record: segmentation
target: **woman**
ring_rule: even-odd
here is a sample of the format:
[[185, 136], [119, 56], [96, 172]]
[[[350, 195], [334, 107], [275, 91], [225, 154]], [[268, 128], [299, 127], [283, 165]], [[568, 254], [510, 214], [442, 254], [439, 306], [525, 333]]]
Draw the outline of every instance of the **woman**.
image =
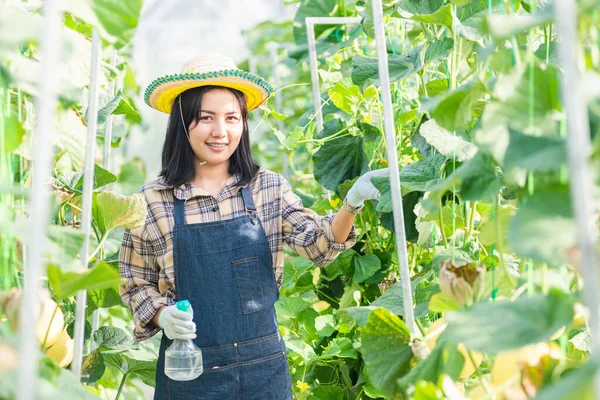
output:
[[[153, 108], [170, 114], [162, 155], [162, 169], [159, 178], [146, 184], [142, 189], [148, 205], [148, 216], [143, 227], [125, 232], [120, 253], [120, 272], [125, 281], [120, 290], [123, 301], [131, 308], [135, 323], [135, 336], [138, 341], [149, 338], [162, 328], [163, 334], [157, 368], [155, 399], [291, 399], [291, 383], [284, 343], [279, 333], [274, 303], [278, 297], [283, 273], [283, 243], [321, 266], [327, 265], [341, 252], [355, 244], [353, 221], [365, 200], [378, 198], [379, 193], [370, 181], [371, 176], [382, 175], [385, 171], [374, 171], [361, 176], [350, 190], [342, 208], [335, 216], [321, 217], [304, 207], [283, 176], [260, 168], [251, 158], [247, 112], [259, 106], [273, 91], [263, 79], [238, 69], [230, 59], [220, 56], [202, 56], [186, 62], [182, 73], [157, 79], [146, 90], [145, 100]], [[203, 351], [204, 373], [195, 380], [183, 382], [168, 379], [164, 373], [164, 351], [175, 338], [192, 339]], [[175, 309], [175, 300], [189, 300], [194, 311], [194, 317]]]

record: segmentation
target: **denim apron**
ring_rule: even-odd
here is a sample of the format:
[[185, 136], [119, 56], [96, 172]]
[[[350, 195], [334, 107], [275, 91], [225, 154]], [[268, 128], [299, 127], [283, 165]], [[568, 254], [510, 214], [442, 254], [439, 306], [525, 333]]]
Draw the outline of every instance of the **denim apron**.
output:
[[163, 334], [157, 364], [155, 400], [243, 399], [287, 400], [292, 398], [291, 379], [289, 372], [285, 345], [279, 332], [274, 304], [279, 294], [272, 266], [272, 257], [266, 234], [257, 215], [250, 187], [241, 188], [246, 214], [229, 220], [205, 223], [185, 224], [184, 201], [174, 197], [174, 218], [173, 243], [176, 298], [182, 300], [187, 299], [191, 303], [197, 328], [195, 343], [202, 351], [204, 372], [197, 379], [189, 381], [174, 381], [164, 375], [164, 352], [172, 342]]

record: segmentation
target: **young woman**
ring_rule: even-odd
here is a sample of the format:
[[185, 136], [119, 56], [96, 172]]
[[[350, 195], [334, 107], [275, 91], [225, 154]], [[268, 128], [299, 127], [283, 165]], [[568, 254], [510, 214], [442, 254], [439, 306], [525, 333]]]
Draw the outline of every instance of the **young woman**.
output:
[[[149, 338], [160, 330], [164, 330], [157, 368], [155, 399], [291, 399], [291, 382], [284, 344], [278, 329], [274, 303], [278, 297], [283, 273], [283, 243], [320, 266], [328, 265], [341, 252], [355, 244], [354, 217], [366, 200], [378, 198], [379, 193], [370, 180], [372, 176], [385, 175], [385, 170], [372, 171], [359, 178], [348, 194], [341, 209], [334, 216], [320, 216], [304, 207], [282, 175], [260, 168], [251, 158], [247, 113], [261, 104], [272, 92], [271, 86], [261, 78], [238, 69], [229, 58], [211, 55], [196, 58], [186, 63], [182, 73], [157, 79], [146, 89], [145, 100], [150, 106], [170, 115], [162, 153], [162, 168], [159, 178], [146, 184], [142, 189], [148, 208], [148, 216], [143, 227], [125, 232], [120, 253], [120, 270], [125, 282], [119, 289], [124, 303], [130, 307], [135, 323], [135, 337], [139, 341]], [[192, 339], [203, 351], [204, 373], [194, 380], [182, 382], [168, 379], [164, 373], [164, 351], [175, 338]], [[194, 311], [194, 318], [174, 307], [176, 300], [189, 300]]]

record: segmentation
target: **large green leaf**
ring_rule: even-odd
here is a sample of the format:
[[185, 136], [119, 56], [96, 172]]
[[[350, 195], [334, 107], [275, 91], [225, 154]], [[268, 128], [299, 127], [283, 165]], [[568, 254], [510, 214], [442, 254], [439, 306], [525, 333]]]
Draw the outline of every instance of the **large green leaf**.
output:
[[312, 395], [311, 400], [344, 400], [344, 393], [342, 389], [338, 386], [318, 386], [312, 390]]
[[95, 266], [83, 272], [63, 272], [60, 267], [52, 265], [48, 265], [48, 276], [50, 285], [54, 292], [55, 296], [59, 299], [64, 299], [74, 295], [80, 290], [98, 290], [112, 287], [116, 287], [122, 282], [118, 272], [104, 262], [100, 262]]
[[355, 266], [353, 280], [354, 283], [359, 283], [363, 282], [367, 279], [375, 274], [381, 267], [381, 262], [379, 258], [374, 254], [369, 254], [362, 256], [356, 256], [353, 258], [354, 266]]
[[504, 165], [507, 169], [514, 168], [522, 168], [534, 171], [548, 171], [557, 170], [566, 164], [566, 156], [565, 139], [558, 137], [550, 137], [546, 136], [538, 137], [527, 135], [511, 129], [509, 130], [510, 138], [509, 144], [504, 157]]
[[537, 189], [533, 196], [525, 198], [522, 202], [519, 209], [510, 222], [508, 233], [508, 245], [515, 253], [523, 257], [528, 257], [538, 262], [546, 262], [552, 264], [561, 264], [567, 262], [566, 251], [577, 243], [576, 223], [572, 215], [572, 209], [569, 192], [567, 186], [550, 186], [543, 188]]
[[444, 4], [444, 0], [401, 0], [398, 4], [398, 8], [409, 12], [413, 14], [431, 14], [440, 8]]
[[104, 235], [111, 230], [120, 227], [128, 229], [133, 229], [143, 224], [147, 216], [147, 205], [143, 194], [138, 193], [128, 196], [123, 196], [117, 193], [109, 191], [103, 191], [105, 192], [95, 193], [92, 206], [92, 215], [102, 235]]
[[426, 64], [430, 62], [437, 62], [446, 58], [449, 56], [454, 46], [454, 39], [445, 37], [438, 40], [433, 41], [427, 48], [424, 58], [424, 63]]
[[48, 232], [49, 246], [48, 251], [50, 261], [54, 263], [60, 263], [60, 265], [68, 265], [77, 259], [85, 238], [85, 234], [81, 230], [70, 227], [62, 226], [52, 224], [48, 226]]
[[104, 359], [107, 365], [111, 365], [126, 375], [123, 379], [126, 379], [130, 377], [136, 377], [146, 384], [152, 387], [155, 387], [156, 365], [156, 360], [142, 360], [133, 358], [121, 353], [104, 353]]
[[567, 371], [556, 381], [548, 385], [544, 385], [536, 395], [535, 400], [566, 400], [579, 399], [586, 400], [594, 398], [594, 382], [597, 378], [597, 373], [599, 365], [597, 358], [592, 358], [590, 361], [576, 369]]
[[464, 363], [464, 356], [458, 351], [457, 346], [439, 343], [427, 357], [419, 362], [405, 375], [398, 379], [398, 386], [405, 392], [412, 386], [416, 385], [417, 382], [423, 380], [437, 384], [439, 377], [444, 374], [449, 376], [454, 380], [458, 379]]
[[125, 46], [132, 40], [135, 33], [142, 6], [142, 0], [121, 1], [117, 0], [92, 0], [92, 7], [98, 19], [102, 24], [107, 32], [117, 38], [116, 48], [120, 48]]
[[358, 353], [353, 347], [353, 342], [349, 338], [345, 337], [335, 337], [329, 344], [320, 355], [321, 358], [328, 357], [352, 358], [355, 359], [358, 357]]
[[361, 97], [359, 87], [354, 85], [347, 87], [340, 82], [338, 82], [332, 87], [328, 91], [331, 101], [340, 109], [349, 114], [354, 114], [355, 112]]
[[457, 311], [446, 315], [449, 324], [446, 330], [447, 339], [455, 343], [464, 343], [467, 348], [493, 353], [522, 347], [526, 345], [546, 341], [563, 326], [569, 324], [573, 317], [573, 304], [575, 299], [552, 289], [547, 296], [539, 295], [531, 297], [522, 297], [514, 302], [500, 303], [477, 303], [470, 308]]
[[368, 170], [368, 162], [364, 150], [363, 138], [356, 136], [346, 136], [325, 142], [317, 152], [313, 155], [314, 171], [314, 175], [317, 181], [326, 188], [335, 191], [341, 183], [361, 175]]
[[[388, 54], [388, 64], [390, 83], [393, 83], [421, 70], [423, 66], [420, 54], [424, 46], [421, 45], [402, 55], [396, 54]], [[378, 58], [366, 57], [357, 55], [353, 57], [352, 82], [360, 86], [371, 82], [378, 85], [379, 83]]]
[[484, 85], [479, 82], [464, 84], [451, 92], [441, 95], [440, 98], [434, 98], [423, 103], [423, 106], [441, 127], [451, 131], [467, 130], [470, 127], [474, 117], [473, 109], [487, 92]]
[[[307, 42], [305, 17], [327, 17], [332, 15], [337, 3], [336, 0], [303, 0], [297, 10], [293, 22], [293, 31], [295, 43], [299, 45]], [[334, 26], [335, 25], [314, 25], [315, 39], [326, 30]]]
[[[507, 122], [512, 127], [516, 129], [528, 127], [532, 120], [540, 118], [545, 118], [548, 114], [561, 109], [559, 91], [558, 69], [554, 66], [547, 66], [543, 69], [537, 66], [532, 70], [518, 67], [499, 76], [494, 88], [494, 95], [502, 104], [489, 112], [495, 113], [495, 119]], [[487, 106], [485, 113], [488, 113]]]
[[424, 23], [441, 25], [446, 27], [452, 30], [453, 20], [453, 16], [452, 7], [450, 4], [446, 4], [434, 12], [430, 14], [417, 14], [413, 15], [410, 19], [419, 22]]
[[94, 332], [93, 337], [98, 347], [103, 347], [115, 350], [127, 350], [133, 348], [135, 344], [135, 342], [129, 334], [120, 328], [108, 326], [101, 326], [98, 330]]
[[372, 311], [369, 316], [367, 325], [360, 329], [361, 345], [359, 350], [363, 357], [369, 377], [374, 387], [381, 391], [389, 398], [393, 398], [398, 389], [396, 381], [409, 370], [412, 356], [412, 351], [409, 346], [410, 338], [410, 332], [404, 322], [387, 310], [380, 308]]
[[104, 373], [105, 369], [103, 354], [97, 349], [84, 357], [81, 368], [81, 381], [84, 383], [93, 383], [100, 379]]
[[285, 297], [281, 296], [275, 304], [275, 308], [278, 315], [285, 317], [292, 318], [296, 318], [299, 313], [308, 308], [310, 304], [304, 300], [298, 297]]
[[439, 125], [436, 120], [429, 120], [421, 125], [419, 131], [429, 144], [438, 150], [438, 152], [449, 158], [455, 159], [459, 161], [464, 161], [474, 156], [477, 151], [477, 147], [459, 136], [450, 132]]
[[3, 151], [6, 153], [10, 153], [16, 150], [21, 144], [26, 132], [21, 123], [15, 115], [9, 115], [11, 116], [6, 116], [2, 119], [0, 119], [4, 124], [3, 128], [4, 130], [4, 138]]
[[123, 115], [131, 117], [139, 117], [138, 111], [125, 99], [123, 94], [120, 89], [116, 94], [114, 98], [103, 107], [98, 113], [98, 125], [101, 125], [105, 123], [109, 115]]
[[[84, 179], [84, 172], [72, 173], [58, 174], [57, 178], [54, 179], [53, 184], [56, 188], [63, 188], [71, 192], [78, 193], [82, 193], [83, 189]], [[94, 190], [98, 189], [102, 187], [117, 181], [117, 177], [109, 171], [97, 164], [94, 165], [94, 182], [93, 186]]]
[[432, 157], [407, 165], [401, 170], [400, 175], [401, 186], [405, 189], [414, 190], [424, 192], [428, 191], [435, 187], [440, 181], [440, 174], [442, 166], [446, 160], [446, 156], [442, 154], [437, 154]]

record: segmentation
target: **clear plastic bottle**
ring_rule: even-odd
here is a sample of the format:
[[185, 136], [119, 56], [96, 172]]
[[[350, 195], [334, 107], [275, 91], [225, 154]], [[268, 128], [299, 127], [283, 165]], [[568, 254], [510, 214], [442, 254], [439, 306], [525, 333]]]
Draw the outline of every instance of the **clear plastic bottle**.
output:
[[[173, 380], [180, 381], [186, 381], [195, 379], [201, 375], [203, 371], [202, 353], [200, 349], [194, 344], [192, 340], [174, 339], [173, 343], [165, 350], [165, 375]], [[187, 312], [193, 315], [193, 311], [188, 300], [181, 300], [176, 303], [177, 309]]]

